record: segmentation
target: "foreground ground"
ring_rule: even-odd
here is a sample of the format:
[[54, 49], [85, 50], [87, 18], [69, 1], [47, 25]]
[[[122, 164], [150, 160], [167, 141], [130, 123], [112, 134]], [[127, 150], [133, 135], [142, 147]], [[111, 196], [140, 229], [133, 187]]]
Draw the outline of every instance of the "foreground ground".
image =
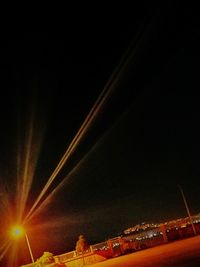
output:
[[193, 267], [200, 266], [200, 236], [194, 237], [178, 241], [164, 245], [152, 248], [137, 252], [127, 255], [112, 259], [99, 263], [91, 265], [89, 266], [100, 267], [170, 267], [184, 267], [189, 266]]

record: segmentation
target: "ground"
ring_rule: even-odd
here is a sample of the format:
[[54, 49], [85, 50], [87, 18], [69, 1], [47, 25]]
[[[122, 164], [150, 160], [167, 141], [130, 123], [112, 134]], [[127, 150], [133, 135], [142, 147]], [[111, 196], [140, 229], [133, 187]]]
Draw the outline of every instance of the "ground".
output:
[[186, 267], [192, 266], [190, 267], [200, 266], [200, 236], [194, 237], [170, 243], [156, 247], [137, 252], [127, 255], [112, 259], [102, 262], [95, 264], [89, 266], [94, 267], [151, 267]]

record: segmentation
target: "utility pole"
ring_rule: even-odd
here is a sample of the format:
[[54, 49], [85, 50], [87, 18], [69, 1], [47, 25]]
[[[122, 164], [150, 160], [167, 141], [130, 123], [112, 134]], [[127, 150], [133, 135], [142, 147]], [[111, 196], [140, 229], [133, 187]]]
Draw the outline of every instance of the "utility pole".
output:
[[186, 200], [185, 196], [183, 192], [183, 190], [179, 184], [178, 187], [180, 191], [185, 205], [189, 219], [190, 219], [190, 221], [193, 231], [194, 235], [198, 234], [196, 232], [196, 230], [194, 226], [190, 211]]

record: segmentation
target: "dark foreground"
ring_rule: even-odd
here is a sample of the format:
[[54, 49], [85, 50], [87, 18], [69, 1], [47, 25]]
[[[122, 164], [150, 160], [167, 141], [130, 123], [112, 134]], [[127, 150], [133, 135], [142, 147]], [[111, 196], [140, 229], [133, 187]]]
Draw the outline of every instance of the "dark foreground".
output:
[[156, 247], [137, 252], [127, 255], [112, 259], [101, 262], [89, 266], [102, 267], [160, 267], [184, 267], [189, 266], [193, 267], [200, 266], [200, 236], [190, 238], [186, 239], [163, 245]]

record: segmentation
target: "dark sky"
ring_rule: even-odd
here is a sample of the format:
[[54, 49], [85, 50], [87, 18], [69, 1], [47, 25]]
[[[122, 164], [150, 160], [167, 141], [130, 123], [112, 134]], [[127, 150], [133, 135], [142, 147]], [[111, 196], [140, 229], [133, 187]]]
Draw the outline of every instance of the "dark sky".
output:
[[[50, 187], [48, 193], [55, 188], [72, 169], [74, 170], [68, 181], [54, 197], [50, 204], [29, 223], [31, 243], [36, 257], [40, 257], [43, 251], [50, 251], [56, 254], [73, 250], [78, 236], [84, 233], [90, 243], [100, 242], [119, 233], [128, 227], [141, 222], [154, 222], [187, 216], [177, 184], [182, 186], [193, 213], [199, 213], [199, 161], [200, 135], [199, 118], [200, 114], [199, 97], [199, 65], [200, 59], [199, 44], [200, 36], [199, 19], [194, 8], [170, 4], [161, 7], [135, 6], [131, 14], [123, 18], [116, 13], [112, 16], [92, 15], [85, 19], [81, 17], [78, 23], [64, 21], [52, 22], [41, 28], [12, 26], [10, 30], [3, 30], [1, 46], [1, 75], [0, 112], [1, 120], [0, 143], [0, 165], [1, 199], [8, 194], [10, 205], [15, 213], [17, 209], [15, 197], [17, 173], [20, 168], [19, 159], [23, 162], [28, 130], [34, 116], [32, 152], [33, 159], [40, 143], [34, 177], [26, 208], [28, 210], [55, 168], [104, 87], [113, 88], [113, 92], [101, 110], [84, 138]], [[24, 264], [28, 257], [25, 243], [21, 240], [19, 257]], [[7, 225], [6, 217], [2, 216], [3, 226]], [[114, 77], [110, 80], [114, 71]]]

